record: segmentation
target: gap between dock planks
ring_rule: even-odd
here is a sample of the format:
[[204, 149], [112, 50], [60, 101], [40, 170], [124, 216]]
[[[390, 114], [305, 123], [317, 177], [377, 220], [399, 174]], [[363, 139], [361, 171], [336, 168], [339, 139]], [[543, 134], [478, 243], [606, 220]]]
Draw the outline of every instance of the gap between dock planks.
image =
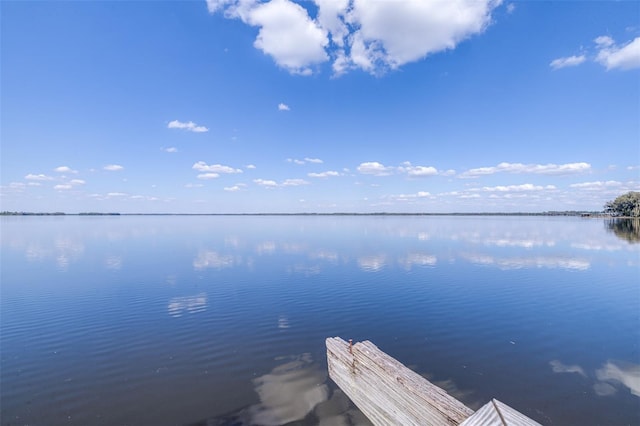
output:
[[377, 348], [374, 344], [368, 341], [360, 342], [352, 345], [339, 337], [326, 339], [328, 368], [330, 377], [374, 424], [381, 426], [394, 425], [411, 426], [415, 425], [452, 426], [471, 426], [488, 425], [511, 426], [540, 426], [539, 424], [508, 406], [496, 400], [492, 400], [475, 412], [441, 389]]

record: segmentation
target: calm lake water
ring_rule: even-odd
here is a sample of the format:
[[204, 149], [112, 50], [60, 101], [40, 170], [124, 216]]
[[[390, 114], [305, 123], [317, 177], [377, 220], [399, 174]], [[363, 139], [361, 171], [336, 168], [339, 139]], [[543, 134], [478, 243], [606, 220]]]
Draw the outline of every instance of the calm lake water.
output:
[[325, 216], [319, 217], [125, 216], [117, 217], [1, 217], [1, 425], [341, 425], [366, 424], [366, 420], [327, 377], [324, 340], [330, 336], [372, 341], [381, 349], [439, 385], [474, 409], [495, 397], [545, 425], [640, 425], [640, 232], [637, 222], [612, 222], [601, 219], [533, 217], [384, 217]]

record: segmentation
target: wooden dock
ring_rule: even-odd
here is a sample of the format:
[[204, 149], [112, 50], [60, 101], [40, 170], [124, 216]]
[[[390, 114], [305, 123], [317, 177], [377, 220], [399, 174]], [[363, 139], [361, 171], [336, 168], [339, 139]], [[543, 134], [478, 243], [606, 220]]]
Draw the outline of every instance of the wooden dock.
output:
[[326, 339], [328, 368], [330, 377], [374, 424], [381, 426], [394, 425], [411, 426], [415, 425], [452, 426], [539, 426], [541, 425], [503, 403], [494, 399], [475, 412], [451, 396], [445, 391], [427, 380], [377, 348], [374, 344], [368, 341], [352, 344], [336, 337]]

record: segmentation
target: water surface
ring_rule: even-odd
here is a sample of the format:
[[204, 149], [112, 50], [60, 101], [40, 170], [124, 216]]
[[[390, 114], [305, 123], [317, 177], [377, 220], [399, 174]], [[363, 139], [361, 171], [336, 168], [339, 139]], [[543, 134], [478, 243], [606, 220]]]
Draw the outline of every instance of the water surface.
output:
[[366, 420], [327, 377], [324, 340], [327, 336], [367, 340], [442, 387], [474, 409], [495, 397], [544, 424], [640, 424], [640, 248], [637, 223], [574, 218], [524, 217], [331, 216], [311, 217], [253, 216], [118, 216], [114, 217], [3, 217], [1, 224], [1, 419], [3, 425], [195, 425], [366, 424]]

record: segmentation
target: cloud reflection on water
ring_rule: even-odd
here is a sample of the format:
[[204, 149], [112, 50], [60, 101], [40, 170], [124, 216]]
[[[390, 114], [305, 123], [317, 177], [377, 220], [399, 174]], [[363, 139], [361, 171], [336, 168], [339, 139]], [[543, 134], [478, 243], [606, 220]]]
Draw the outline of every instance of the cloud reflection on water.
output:
[[589, 269], [591, 265], [587, 259], [559, 257], [514, 257], [510, 258], [506, 257], [495, 257], [487, 255], [477, 254], [467, 254], [461, 256], [472, 263], [480, 265], [495, 266], [503, 270], [509, 270], [527, 268], [544, 268], [555, 269], [557, 268], [569, 270], [585, 270]]
[[260, 399], [260, 403], [249, 408], [253, 425], [276, 426], [303, 419], [319, 404], [328, 400], [329, 389], [326, 383], [326, 372], [320, 369], [318, 365], [314, 363], [310, 354], [304, 354], [284, 364], [278, 366], [269, 373], [257, 378], [253, 382]]
[[582, 376], [587, 377], [582, 367], [575, 365], [566, 365], [562, 363], [558, 360], [553, 360], [549, 363], [551, 366], [553, 372], [558, 373], [576, 373]]
[[[600, 368], [595, 371], [596, 382], [593, 385], [594, 392], [599, 396], [610, 396], [615, 394], [618, 390], [614, 385], [620, 386], [621, 385], [629, 389], [632, 394], [640, 397], [640, 365], [627, 362], [609, 360]], [[566, 365], [558, 360], [552, 360], [549, 363], [554, 373], [576, 373], [584, 377], [588, 377], [583, 368], [577, 365]]]
[[387, 256], [384, 254], [377, 255], [372, 255], [359, 257], [357, 261], [359, 266], [363, 271], [368, 272], [377, 272], [384, 268], [387, 263]]
[[405, 270], [410, 270], [414, 266], [423, 266], [421, 267], [430, 266], [435, 266], [437, 263], [437, 257], [435, 256], [423, 253], [410, 253], [405, 257], [399, 259], [399, 263], [404, 266]]
[[628, 388], [631, 392], [633, 394], [640, 397], [640, 365], [628, 363], [619, 363], [617, 364], [612, 361], [608, 361], [601, 369], [596, 370], [596, 375], [599, 380], [605, 382], [618, 383], [623, 385]]
[[199, 252], [198, 256], [196, 258], [193, 262], [193, 266], [196, 270], [200, 270], [209, 268], [213, 268], [218, 269], [227, 268], [233, 266], [235, 261], [234, 257], [230, 255], [222, 255], [215, 251], [208, 250], [204, 250]]
[[192, 296], [175, 297], [169, 300], [168, 307], [168, 312], [171, 317], [181, 317], [184, 313], [193, 314], [205, 311], [207, 308], [208, 302], [207, 293], [200, 293], [199, 294]]

